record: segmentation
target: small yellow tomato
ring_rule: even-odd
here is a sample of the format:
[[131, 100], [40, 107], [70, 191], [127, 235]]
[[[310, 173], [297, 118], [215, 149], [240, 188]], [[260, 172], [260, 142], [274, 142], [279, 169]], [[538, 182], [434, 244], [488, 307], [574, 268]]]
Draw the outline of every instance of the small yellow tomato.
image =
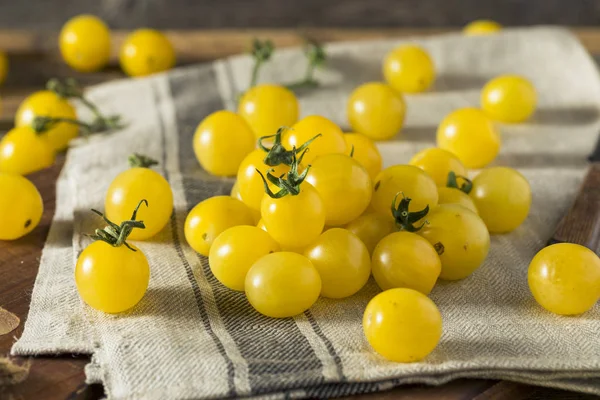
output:
[[255, 262], [262, 257], [280, 250], [279, 246], [271, 236], [265, 231], [257, 227], [241, 225], [229, 228], [223, 232], [214, 240], [209, 253], [209, 263], [212, 273], [222, 284], [230, 289], [238, 291], [244, 291], [244, 286], [247, 273]]
[[62, 56], [65, 62], [72, 68], [81, 72], [93, 72], [101, 69], [109, 62], [111, 44], [110, 31], [106, 24], [96, 16], [90, 15], [80, 15], [71, 19], [62, 27], [59, 38], [59, 45]]
[[457, 188], [449, 187], [438, 187], [438, 195], [439, 193], [438, 203], [439, 205], [446, 204], [455, 204], [460, 205], [468, 209], [477, 214], [479, 214], [474, 202], [468, 194]]
[[438, 195], [436, 183], [429, 175], [419, 168], [411, 165], [396, 165], [385, 169], [375, 178], [374, 190], [371, 205], [376, 212], [389, 215], [393, 199], [401, 192], [407, 197], [412, 200], [409, 206], [409, 211], [414, 212], [422, 210], [428, 205], [430, 209], [435, 207], [438, 203]]
[[492, 34], [496, 33], [502, 29], [502, 25], [494, 21], [490, 20], [476, 20], [466, 25], [463, 29], [463, 33], [470, 36], [481, 35], [485, 35]]
[[334, 123], [325, 117], [315, 115], [311, 115], [300, 120], [284, 133], [282, 140], [282, 144], [286, 149], [291, 150], [294, 146], [298, 148], [306, 142], [320, 134], [322, 135], [315, 139], [309, 146], [309, 150], [303, 158], [303, 164], [308, 165], [317, 157], [325, 154], [340, 153], [344, 153], [346, 149], [346, 144], [344, 139], [342, 130]]
[[[243, 201], [239, 189], [239, 185], [238, 181], [236, 181], [233, 186], [231, 190], [230, 196], [235, 198], [241, 201]], [[260, 210], [256, 210], [252, 208], [249, 209], [252, 213], [254, 221], [257, 223], [261, 220]], [[260, 201], [259, 203], [259, 208], [260, 206]], [[262, 196], [261, 199], [262, 201]]]
[[529, 265], [528, 276], [529, 287], [536, 301], [547, 310], [554, 313], [564, 315], [574, 315], [584, 313], [593, 307], [600, 298], [600, 258], [592, 251], [585, 247], [576, 244], [566, 243], [559, 243], [547, 247], [538, 252]]
[[435, 80], [435, 67], [428, 53], [422, 47], [415, 45], [403, 45], [393, 50], [386, 55], [383, 64], [383, 74], [388, 84], [396, 91], [406, 93], [418, 93], [427, 90]]
[[368, 250], [357, 236], [345, 229], [333, 228], [326, 231], [312, 244], [305, 250], [304, 254], [311, 262], [317, 270], [321, 278], [322, 284], [321, 293], [323, 297], [338, 299], [348, 297], [356, 293], [366, 284], [371, 272], [371, 263]]
[[85, 248], [78, 258], [75, 271], [75, 281], [80, 296], [84, 302], [93, 308], [106, 313], [120, 313], [133, 307], [142, 299], [148, 287], [150, 275], [149, 264], [144, 254], [136, 247], [130, 244], [134, 251], [124, 246], [114, 247], [102, 241], [96, 241]]
[[291, 317], [302, 313], [311, 307], [317, 300], [321, 289], [321, 280], [318, 272], [309, 260], [303, 255], [290, 252], [279, 252], [264, 256], [254, 263], [246, 275], [245, 286], [246, 295], [250, 303], [258, 312], [269, 317], [278, 318]]
[[355, 234], [366, 246], [369, 254], [372, 254], [377, 244], [386, 236], [395, 231], [395, 222], [391, 215], [385, 215], [374, 212], [370, 212], [363, 215], [351, 222], [346, 227], [347, 230]]
[[310, 244], [319, 237], [324, 228], [326, 211], [322, 200], [316, 189], [309, 182], [303, 182], [300, 187], [300, 192], [297, 196], [289, 194], [278, 199], [264, 195], [261, 206], [261, 213], [267, 232], [284, 248], [302, 248]]
[[306, 179], [318, 192], [324, 204], [326, 217], [325, 224], [329, 226], [340, 226], [346, 224], [355, 219], [365, 211], [371, 200], [373, 185], [368, 173], [356, 160], [345, 154], [327, 154], [319, 157], [313, 162]]
[[107, 218], [119, 224], [123, 221], [129, 220], [131, 216], [131, 210], [135, 209], [139, 202], [145, 198], [148, 202], [148, 207], [143, 207], [138, 210], [137, 219], [144, 222], [146, 229], [134, 229], [128, 237], [132, 240], [146, 240], [156, 235], [166, 226], [173, 212], [173, 195], [170, 185], [162, 175], [148, 168], [140, 167], [129, 169], [117, 175], [110, 185], [105, 197], [105, 213]]
[[429, 241], [436, 250], [441, 261], [441, 269], [440, 278], [446, 280], [457, 280], [466, 278], [482, 265], [486, 258], [490, 247], [490, 237], [485, 224], [476, 214], [462, 206], [454, 204], [446, 204], [435, 207], [426, 217], [428, 222], [417, 233]]
[[0, 141], [0, 172], [20, 174], [25, 175], [50, 167], [55, 162], [55, 153], [53, 148], [47, 139], [40, 134], [35, 133], [32, 128], [27, 126], [22, 126], [11, 129]]
[[495, 167], [483, 170], [473, 181], [473, 186], [470, 195], [475, 204], [480, 216], [485, 223], [490, 233], [506, 233], [512, 231], [522, 224], [528, 216], [532, 200], [531, 188], [526, 178], [515, 169], [504, 167]]
[[437, 186], [440, 187], [446, 186], [449, 172], [453, 171], [456, 175], [467, 176], [467, 170], [458, 157], [449, 151], [438, 148], [427, 148], [415, 154], [408, 164], [417, 166], [429, 174], [434, 180]]
[[[68, 100], [62, 98], [51, 91], [43, 90], [34, 93], [26, 98], [18, 107], [15, 117], [15, 124], [17, 127], [26, 125], [30, 126], [36, 116], [45, 116], [54, 118], [77, 119], [75, 108], [70, 104]], [[61, 122], [54, 125], [48, 130], [43, 133], [48, 139], [56, 151], [61, 151], [68, 147], [69, 142], [73, 139], [78, 136], [79, 129], [77, 125], [66, 122]]]
[[386, 290], [393, 288], [409, 288], [417, 290], [425, 294], [429, 294], [434, 286], [441, 272], [441, 262], [436, 250], [430, 242], [415, 233], [402, 231], [389, 234], [377, 244], [372, 256], [372, 274], [381, 289]]
[[352, 158], [359, 162], [366, 170], [373, 181], [377, 175], [382, 169], [382, 157], [377, 147], [373, 141], [364, 135], [356, 133], [345, 133], [344, 137], [346, 144], [346, 154], [352, 154]]
[[403, 363], [420, 361], [433, 351], [439, 342], [442, 334], [442, 317], [436, 305], [426, 295], [410, 289], [390, 289], [374, 297], [367, 305], [363, 318], [363, 328], [366, 339], [374, 350], [388, 360]]
[[439, 147], [455, 154], [466, 167], [474, 169], [483, 168], [495, 159], [500, 149], [501, 142], [499, 134], [491, 120], [487, 117], [483, 111], [473, 108], [464, 108], [454, 111], [445, 117], [438, 127], [437, 132], [437, 143]]
[[261, 218], [258, 222], [256, 226], [256, 227], [265, 231], [266, 233], [266, 227], [264, 223], [264, 220]]
[[516, 75], [503, 75], [489, 81], [484, 87], [481, 94], [481, 107], [488, 116], [492, 119], [507, 123], [517, 123], [527, 120], [534, 112], [536, 107], [537, 99], [536, 91], [532, 83], [523, 77]]
[[208, 256], [213, 242], [222, 232], [229, 228], [240, 225], [253, 225], [253, 217], [248, 207], [242, 202], [230, 196], [215, 196], [202, 201], [193, 208], [188, 215], [185, 222], [185, 237], [189, 245], [196, 251], [204, 256]]
[[8, 58], [4, 52], [0, 51], [0, 84], [4, 83], [8, 74], [9, 66]]
[[26, 235], [34, 229], [40, 222], [43, 212], [44, 207], [42, 198], [36, 187], [27, 179], [19, 175], [12, 174], [0, 173], [0, 240], [14, 240]]
[[276, 133], [279, 128], [285, 126], [290, 127], [297, 122], [299, 113], [299, 105], [295, 94], [284, 86], [272, 84], [261, 84], [251, 88], [243, 94], [238, 106], [238, 114], [245, 118], [249, 125], [252, 129], [257, 139], [263, 136], [272, 135]]
[[239, 167], [237, 174], [237, 184], [239, 188], [239, 197], [247, 206], [256, 211], [260, 211], [261, 201], [265, 194], [264, 182], [260, 176], [256, 171], [257, 169], [265, 176], [270, 169], [274, 169], [271, 174], [278, 177], [288, 172], [290, 167], [282, 164], [278, 166], [274, 167], [267, 166], [264, 162], [265, 157], [267, 153], [260, 149], [255, 149], [244, 158]]
[[127, 36], [120, 50], [119, 58], [121, 67], [126, 74], [130, 76], [144, 76], [165, 71], [170, 69], [175, 66], [176, 60], [175, 51], [170, 41], [162, 32], [151, 29], [138, 29]]
[[245, 157], [252, 152], [255, 147], [255, 139], [251, 129], [242, 117], [230, 111], [222, 110], [213, 113], [206, 117], [198, 126], [195, 132], [193, 140], [194, 152], [201, 166], [211, 174], [219, 176], [235, 176], [241, 164]]
[[372, 82], [361, 85], [352, 92], [347, 103], [347, 114], [350, 125], [354, 131], [365, 135], [374, 140], [387, 140], [399, 133], [403, 125], [406, 112], [406, 105], [401, 94], [396, 92], [389, 86], [383, 83], [377, 82]]

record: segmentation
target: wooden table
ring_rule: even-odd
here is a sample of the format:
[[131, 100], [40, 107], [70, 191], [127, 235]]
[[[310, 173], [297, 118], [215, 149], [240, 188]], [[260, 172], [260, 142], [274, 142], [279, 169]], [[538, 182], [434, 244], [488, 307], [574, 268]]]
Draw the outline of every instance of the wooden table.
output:
[[[33, 91], [40, 90], [49, 78], [73, 76], [85, 85], [89, 85], [122, 77], [116, 61], [116, 52], [125, 32], [115, 32], [112, 63], [102, 72], [90, 74], [75, 73], [65, 66], [60, 59], [56, 46], [57, 42], [56, 34], [9, 31], [0, 31], [0, 49], [9, 53], [10, 69], [8, 80], [0, 90], [3, 111], [0, 120], [0, 131], [4, 132], [11, 128], [15, 110], [24, 97]], [[49, 229], [55, 206], [55, 182], [64, 162], [62, 155], [53, 167], [30, 176], [44, 197], [45, 210], [41, 223], [29, 236], [13, 242], [0, 242], [0, 306], [16, 314], [21, 320], [21, 325], [11, 333], [0, 337], [0, 356], [8, 354], [15, 339], [21, 335], [28, 311], [31, 294], [39, 263], [42, 248]], [[234, 30], [169, 32], [178, 54], [178, 65], [211, 60], [246, 51], [251, 39], [255, 37], [272, 39], [277, 47], [297, 45], [307, 36], [323, 42], [331, 41], [371, 39], [375, 38], [430, 35], [446, 31], [429, 29], [422, 30], [390, 29], [383, 30], [329, 29], [312, 29], [299, 32], [294, 30]], [[95, 399], [102, 396], [102, 389], [100, 385], [85, 386], [83, 368], [90, 358], [83, 355], [59, 357], [42, 357], [33, 359], [29, 377], [26, 381], [0, 392], [0, 398], [29, 399], [47, 400], [52, 399]], [[458, 380], [439, 387], [413, 386], [399, 388], [383, 393], [355, 397], [362, 399], [444, 399], [448, 400], [485, 399], [538, 399], [563, 398], [567, 392], [536, 388], [531, 386], [502, 381], [480, 380]], [[574, 31], [592, 54], [600, 54], [600, 29], [578, 29]]]

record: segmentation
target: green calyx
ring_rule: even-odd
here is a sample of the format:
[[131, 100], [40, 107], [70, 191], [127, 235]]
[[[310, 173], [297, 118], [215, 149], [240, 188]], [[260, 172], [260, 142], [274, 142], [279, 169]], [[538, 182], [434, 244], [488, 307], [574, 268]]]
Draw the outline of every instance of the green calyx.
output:
[[262, 64], [270, 60], [274, 51], [274, 47], [273, 43], [269, 40], [262, 41], [256, 38], [252, 41], [252, 47], [250, 53], [254, 59], [254, 66], [253, 66], [249, 88], [253, 87], [256, 85], [258, 78], [258, 73]]
[[[411, 199], [407, 197], [401, 192], [397, 193], [392, 202], [391, 210], [397, 226], [402, 230], [410, 232], [418, 232], [428, 221], [424, 221], [420, 226], [415, 226], [414, 224], [424, 218], [429, 213], [429, 207], [428, 205], [422, 210], [415, 212], [409, 212], [409, 206]], [[402, 194], [402, 198], [397, 205], [397, 199]]]
[[[299, 173], [298, 169], [304, 156], [308, 150], [308, 148], [304, 149], [304, 150], [298, 159], [296, 156], [297, 152], [295, 148], [292, 151], [292, 161], [289, 172], [278, 177], [271, 174], [272, 170], [268, 171], [266, 178], [257, 168], [256, 170], [262, 179], [263, 181], [266, 194], [275, 199], [281, 198], [289, 194], [293, 196], [300, 194], [300, 186], [305, 179], [310, 168], [310, 164], [302, 173]], [[274, 193], [269, 186], [267, 180], [280, 189], [277, 193]]]
[[[280, 127], [275, 135], [264, 136], [258, 139], [258, 147], [267, 153], [264, 160], [264, 163], [269, 166], [274, 167], [282, 164], [291, 166], [295, 157], [295, 153], [302, 153], [302, 159], [303, 153], [313, 141], [323, 134], [318, 134], [300, 146], [298, 149], [288, 150], [282, 145], [281, 138], [284, 131], [289, 128], [284, 127]], [[270, 139], [275, 138], [271, 148], [266, 147], [262, 142], [266, 139]]]
[[[447, 182], [446, 186], [451, 188], [455, 188], [460, 190], [467, 194], [471, 192], [473, 185], [472, 181], [465, 176], [457, 175], [451, 170], [448, 174]], [[459, 178], [463, 181], [462, 184], [457, 183]]]
[[108, 225], [103, 229], [96, 229], [94, 235], [89, 235], [92, 239], [103, 241], [114, 247], [118, 247], [124, 245], [132, 251], [137, 251], [129, 245], [126, 241], [128, 237], [134, 228], [145, 229], [144, 221], [137, 221], [136, 219], [137, 213], [141, 205], [144, 204], [148, 207], [149, 206], [147, 200], [143, 199], [138, 204], [134, 211], [130, 220], [124, 221], [119, 225], [116, 224], [111, 221], [102, 213], [94, 209], [90, 210], [100, 216], [101, 216]]
[[294, 90], [305, 88], [313, 88], [319, 86], [319, 82], [314, 77], [314, 71], [325, 63], [327, 57], [324, 49], [322, 45], [316, 41], [308, 39], [306, 39], [305, 49], [304, 49], [307, 60], [307, 66], [305, 75], [303, 80], [287, 85], [286, 85], [289, 89]]
[[135, 153], [128, 157], [128, 162], [131, 168], [149, 168], [159, 164], [158, 161], [144, 155], [139, 154]]

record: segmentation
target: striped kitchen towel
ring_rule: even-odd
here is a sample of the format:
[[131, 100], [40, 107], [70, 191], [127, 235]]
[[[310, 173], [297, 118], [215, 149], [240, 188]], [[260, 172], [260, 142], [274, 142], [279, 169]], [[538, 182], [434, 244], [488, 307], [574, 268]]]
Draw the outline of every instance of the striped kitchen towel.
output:
[[[439, 347], [421, 363], [403, 364], [388, 362], [371, 350], [363, 335], [361, 323], [365, 305], [379, 290], [372, 280], [355, 296], [342, 300], [320, 299], [310, 311], [290, 319], [270, 319], [255, 312], [242, 294], [225, 289], [211, 274], [206, 258], [195, 253], [184, 241], [183, 226], [187, 211], [209, 196], [229, 193], [233, 180], [214, 178], [201, 169], [192, 151], [192, 137], [197, 124], [212, 111], [233, 107], [237, 94], [249, 80], [251, 60], [247, 55], [176, 70], [148, 78], [113, 82], [91, 89], [90, 96], [108, 112], [121, 113], [129, 124], [124, 130], [80, 142], [70, 150], [57, 187], [57, 210], [44, 250], [24, 333], [11, 351], [16, 355], [87, 353], [94, 355], [86, 371], [89, 382], [102, 382], [110, 399], [184, 399], [251, 396], [284, 397], [328, 397], [382, 390], [406, 383], [440, 384], [460, 377], [497, 378], [600, 394], [600, 306], [577, 318], [556, 316], [541, 309], [530, 296], [526, 279], [528, 262], [543, 245], [572, 200], [586, 170], [585, 156], [591, 151], [599, 128], [600, 82], [593, 61], [573, 36], [563, 29], [541, 28], [509, 30], [494, 36], [467, 37], [457, 34], [410, 40], [425, 47], [436, 63], [438, 78], [434, 88], [426, 93], [407, 96], [408, 112], [403, 132], [391, 141], [379, 144], [386, 166], [406, 162], [417, 151], [435, 144], [435, 127], [446, 114], [457, 108], [478, 105], [480, 89], [486, 80], [503, 73], [519, 73], [532, 81], [539, 92], [539, 112], [526, 124], [501, 126], [504, 146], [495, 164], [516, 167], [531, 181], [534, 202], [528, 220], [512, 234], [494, 236], [488, 261], [470, 277], [458, 282], [439, 282], [431, 295], [443, 315], [443, 335]], [[159, 168], [173, 188], [175, 211], [167, 227], [151, 241], [136, 243], [148, 257], [152, 271], [148, 292], [136, 307], [122, 315], [105, 315], [84, 305], [77, 295], [73, 277], [75, 258], [90, 241], [85, 235], [104, 223], [88, 209], [102, 209], [104, 194], [111, 180], [127, 167], [125, 158], [135, 151], [160, 160]], [[351, 90], [360, 83], [381, 79], [381, 61], [386, 52], [407, 40], [389, 40], [328, 45], [329, 63], [318, 75], [322, 87], [298, 93], [302, 115], [322, 114], [348, 130], [345, 102]], [[301, 49], [278, 50], [261, 74], [261, 80], [286, 83], [302, 75], [305, 64]]]

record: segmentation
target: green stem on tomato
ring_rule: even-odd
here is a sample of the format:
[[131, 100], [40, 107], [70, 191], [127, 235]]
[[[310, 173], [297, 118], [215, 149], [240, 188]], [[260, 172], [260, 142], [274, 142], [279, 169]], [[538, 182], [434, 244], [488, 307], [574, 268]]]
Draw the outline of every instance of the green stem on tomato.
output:
[[131, 219], [124, 221], [119, 225], [118, 225], [111, 221], [102, 213], [92, 208], [91, 211], [102, 217], [108, 225], [103, 229], [96, 229], [94, 234], [89, 236], [95, 240], [101, 240], [114, 247], [118, 247], [124, 245], [132, 251], [137, 251], [129, 245], [126, 240], [134, 228], [145, 229], [144, 221], [137, 221], [136, 219], [138, 211], [142, 204], [145, 204], [147, 208], [149, 205], [147, 200], [142, 199], [134, 210]]
[[[473, 185], [472, 181], [466, 177], [461, 175], [456, 175], [452, 170], [448, 174], [446, 187], [455, 188], [460, 190], [467, 194], [471, 192]], [[459, 178], [463, 180], [463, 184], [459, 184], [458, 181]]]
[[[422, 210], [414, 212], [409, 212], [409, 206], [411, 199], [405, 196], [403, 192], [398, 192], [395, 196], [392, 202], [391, 210], [397, 226], [402, 230], [410, 232], [416, 232], [429, 222], [425, 221], [419, 226], [413, 225], [424, 218], [429, 213], [429, 207], [428, 205]], [[402, 194], [402, 198], [397, 205], [397, 198]]]

